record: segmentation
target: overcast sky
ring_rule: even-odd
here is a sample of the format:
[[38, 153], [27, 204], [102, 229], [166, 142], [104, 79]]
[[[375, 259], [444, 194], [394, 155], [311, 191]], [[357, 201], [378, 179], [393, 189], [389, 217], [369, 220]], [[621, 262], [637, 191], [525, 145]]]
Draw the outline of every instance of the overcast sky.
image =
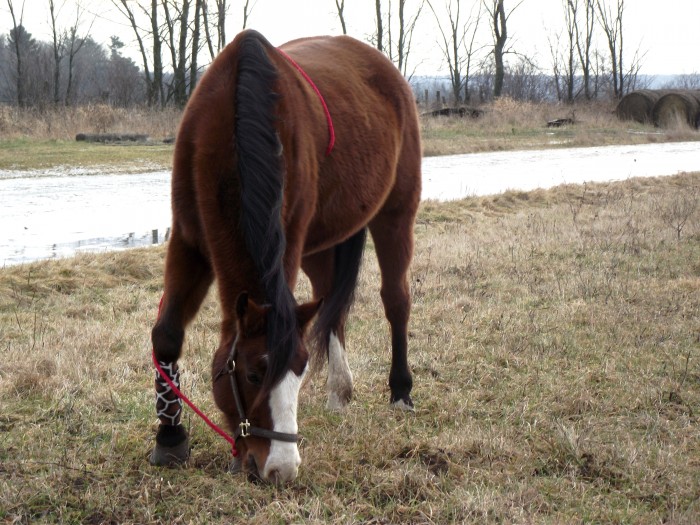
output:
[[[651, 74], [700, 73], [700, 0], [627, 0], [625, 4], [624, 27], [624, 42], [628, 63], [637, 49], [644, 53], [641, 72]], [[325, 34], [341, 34], [341, 28], [333, 0], [251, 0], [253, 7], [248, 26], [260, 30], [275, 46], [297, 37]], [[546, 73], [552, 67], [548, 41], [564, 28], [562, 0], [524, 0], [512, 14], [508, 26], [512, 49], [532, 58]], [[426, 5], [416, 27], [410, 61], [417, 74], [446, 74], [447, 70], [442, 59], [435, 17]], [[83, 26], [87, 28], [93, 20], [92, 37], [107, 46], [110, 35], [119, 35], [132, 50], [125, 52], [140, 64], [131, 29], [109, 0], [82, 0], [87, 12]], [[374, 0], [346, 0], [345, 15], [349, 35], [365, 40], [374, 32]], [[48, 0], [25, 0], [24, 25], [37, 39], [50, 41]], [[230, 7], [228, 33], [230, 39], [241, 28], [243, 0], [229, 0]], [[12, 26], [6, 0], [0, 0], [0, 33], [7, 33]], [[61, 13], [67, 27], [74, 14], [74, 0], [56, 0], [57, 5], [64, 4]], [[490, 38], [487, 23], [482, 23], [480, 40], [485, 45]], [[464, 18], [476, 0], [462, 0]], [[407, 0], [407, 12], [413, 13], [420, 0]], [[432, 0], [433, 5], [439, 12], [448, 0]], [[506, 0], [506, 10], [517, 4], [517, 0]], [[23, 0], [12, 0], [18, 12]], [[604, 51], [604, 42], [599, 40], [598, 46]]]

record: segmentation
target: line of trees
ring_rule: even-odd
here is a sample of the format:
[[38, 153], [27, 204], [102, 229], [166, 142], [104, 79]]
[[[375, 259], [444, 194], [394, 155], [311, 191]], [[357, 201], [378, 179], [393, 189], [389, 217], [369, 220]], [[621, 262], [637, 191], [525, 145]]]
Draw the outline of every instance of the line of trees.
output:
[[[549, 99], [570, 102], [581, 99], [612, 98], [618, 99], [631, 90], [641, 87], [639, 73], [643, 57], [637, 49], [628, 64], [627, 47], [623, 48], [625, 32], [625, 0], [561, 0], [563, 16], [561, 28], [552, 30], [548, 36], [551, 59], [551, 70], [546, 71], [537, 64], [535, 58], [521, 53], [509, 32], [510, 18], [527, 0], [427, 0], [439, 29], [441, 50], [448, 65], [452, 98], [455, 103], [469, 102], [475, 90], [480, 97], [508, 95], [514, 98]], [[476, 45], [478, 31], [482, 25], [489, 25], [492, 40], [480, 46]], [[477, 90], [471, 84], [472, 80], [477, 80]], [[467, 15], [463, 16], [465, 6], [470, 8]]]
[[[47, 0], [51, 41], [38, 41], [24, 28], [24, 0], [0, 0], [6, 2], [11, 24], [6, 35], [0, 35], [0, 102], [22, 106], [69, 105], [100, 101], [115, 105], [184, 106], [202, 71], [228, 41], [226, 29], [231, 10], [240, 13], [241, 28], [245, 28], [256, 0], [110, 0], [123, 21], [130, 29], [141, 60], [138, 64], [123, 54], [124, 42], [113, 36], [107, 50], [90, 36], [93, 22], [79, 0]], [[407, 78], [412, 78], [417, 67], [412, 55], [415, 34], [422, 33], [422, 25], [432, 21], [438, 27], [433, 36], [449, 77], [449, 96], [455, 104], [504, 96], [533, 99], [554, 98], [563, 101], [609, 97], [619, 98], [636, 86], [643, 57], [637, 50], [630, 58], [625, 37], [625, 0], [560, 0], [564, 16], [559, 29], [550, 29], [549, 41], [552, 69], [545, 70], [536, 63], [536, 59], [521, 52], [510, 28], [512, 15], [534, 0], [374, 0], [375, 31], [363, 37], [387, 55]], [[328, 0], [330, 10], [334, 5], [343, 33], [347, 33], [344, 0]]]
[[11, 25], [7, 35], [0, 35], [0, 103], [15, 105], [22, 107], [45, 107], [51, 105], [72, 105], [94, 101], [98, 101], [124, 107], [140, 103], [143, 99], [144, 90], [138, 66], [130, 59], [122, 55], [123, 41], [113, 36], [108, 50], [90, 36], [91, 24], [85, 17], [85, 12], [80, 4], [76, 5], [68, 24], [62, 27], [59, 23], [59, 14], [66, 5], [48, 0], [49, 20], [51, 40], [47, 42], [35, 39], [26, 29], [23, 23], [25, 15], [23, 3], [17, 6], [12, 0], [6, 0], [10, 15]]

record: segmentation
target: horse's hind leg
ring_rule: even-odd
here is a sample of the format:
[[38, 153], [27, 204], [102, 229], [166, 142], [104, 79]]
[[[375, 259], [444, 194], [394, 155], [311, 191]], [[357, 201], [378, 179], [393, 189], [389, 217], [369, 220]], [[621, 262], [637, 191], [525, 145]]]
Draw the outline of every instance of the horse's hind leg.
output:
[[[345, 407], [352, 397], [352, 377], [345, 351], [345, 323], [354, 299], [354, 295], [366, 239], [367, 228], [363, 228], [332, 248], [320, 253], [307, 256], [302, 263], [302, 267], [312, 281], [315, 298], [324, 299], [315, 324], [315, 331], [318, 344], [316, 348], [317, 356], [326, 354], [328, 358], [328, 408], [336, 410]], [[318, 357], [314, 361], [318, 364]]]
[[[314, 334], [317, 340], [317, 354], [315, 362], [317, 366], [321, 365], [320, 359], [327, 355], [328, 363], [327, 390], [327, 408], [331, 410], [341, 410], [347, 405], [352, 397], [353, 387], [353, 378], [347, 358], [345, 347], [345, 317], [334, 321], [331, 326], [320, 326], [318, 322]], [[302, 268], [309, 278], [313, 288], [314, 299], [322, 299], [328, 297], [331, 292], [333, 276], [334, 250], [330, 249], [307, 256], [302, 260]]]
[[[161, 367], [174, 383], [179, 387], [179, 372], [177, 362], [181, 354], [185, 327], [192, 319], [199, 309], [213, 279], [210, 265], [197, 248], [187, 243], [175, 228], [169, 242], [165, 270], [165, 287], [158, 319], [152, 331], [152, 340], [155, 356]], [[164, 379], [156, 372], [155, 388], [156, 394], [156, 411], [160, 423], [156, 439], [156, 444], [149, 461], [155, 465], [172, 465], [184, 462], [189, 457], [189, 443], [187, 434], [180, 422], [182, 403]]]
[[415, 206], [398, 206], [390, 210], [384, 209], [369, 225], [374, 242], [382, 278], [381, 294], [386, 316], [391, 327], [392, 357], [389, 381], [391, 393], [390, 402], [398, 408], [413, 410], [413, 404], [410, 394], [412, 387], [412, 378], [407, 359], [407, 329], [410, 310], [410, 293], [408, 279], [408, 272], [413, 251], [413, 225], [417, 202]]

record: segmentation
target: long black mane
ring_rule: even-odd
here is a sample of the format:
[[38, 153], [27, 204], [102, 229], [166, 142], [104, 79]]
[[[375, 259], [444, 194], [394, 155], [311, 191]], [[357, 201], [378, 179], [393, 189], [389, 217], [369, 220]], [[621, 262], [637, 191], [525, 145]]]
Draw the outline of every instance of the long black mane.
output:
[[236, 122], [235, 139], [241, 188], [241, 225], [247, 248], [258, 272], [266, 302], [271, 306], [267, 319], [267, 346], [270, 358], [264, 386], [270, 388], [279, 381], [287, 369], [298, 344], [296, 313], [296, 302], [286, 280], [283, 262], [286, 245], [286, 239], [281, 215], [284, 185], [284, 168], [279, 139], [275, 130], [277, 94], [273, 91], [278, 75], [265, 50], [267, 42], [260, 34], [250, 31], [240, 43], [238, 61], [236, 96]]

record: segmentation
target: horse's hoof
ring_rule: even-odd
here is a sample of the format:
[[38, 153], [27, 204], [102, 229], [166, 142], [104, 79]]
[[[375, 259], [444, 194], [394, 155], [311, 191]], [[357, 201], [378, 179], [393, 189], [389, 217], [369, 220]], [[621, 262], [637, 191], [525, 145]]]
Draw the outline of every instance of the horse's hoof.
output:
[[190, 450], [188, 437], [187, 433], [182, 425], [173, 426], [160, 424], [156, 438], [156, 444], [150, 456], [150, 464], [156, 466], [175, 466], [180, 465], [188, 460]]
[[415, 412], [415, 408], [411, 399], [408, 395], [406, 398], [401, 398], [397, 400], [392, 402], [391, 404], [394, 409], [400, 410], [408, 412]]
[[156, 466], [164, 466], [171, 467], [180, 465], [186, 462], [189, 458], [189, 440], [186, 439], [179, 444], [172, 447], [167, 447], [157, 443], [150, 456], [149, 460], [151, 465]]
[[350, 401], [351, 396], [345, 397], [339, 395], [335, 393], [329, 393], [327, 400], [326, 406], [326, 410], [338, 412], [342, 411], [346, 408]]

